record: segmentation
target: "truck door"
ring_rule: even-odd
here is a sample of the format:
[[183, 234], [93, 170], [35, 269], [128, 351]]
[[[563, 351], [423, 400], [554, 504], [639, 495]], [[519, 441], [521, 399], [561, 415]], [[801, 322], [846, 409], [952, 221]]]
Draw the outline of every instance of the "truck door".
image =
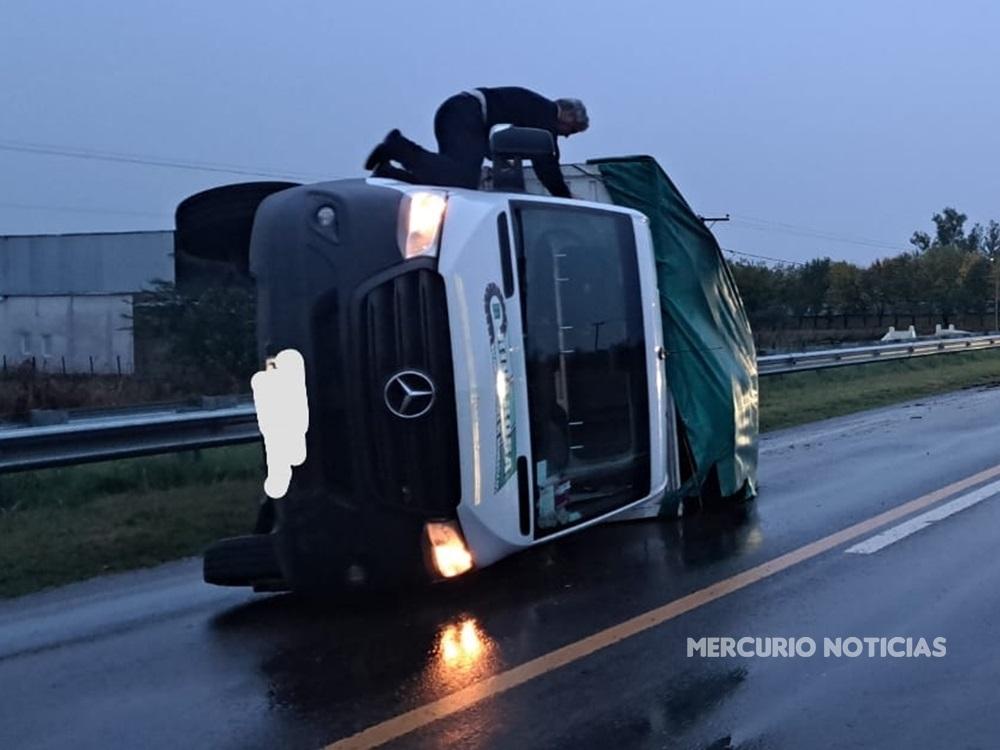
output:
[[651, 449], [663, 434], [660, 424], [651, 424], [651, 406], [659, 407], [660, 384], [650, 346], [632, 216], [628, 213], [537, 201], [513, 203], [530, 427], [535, 538], [546, 536], [610, 513], [650, 495], [655, 464], [662, 474], [662, 462], [651, 461]]

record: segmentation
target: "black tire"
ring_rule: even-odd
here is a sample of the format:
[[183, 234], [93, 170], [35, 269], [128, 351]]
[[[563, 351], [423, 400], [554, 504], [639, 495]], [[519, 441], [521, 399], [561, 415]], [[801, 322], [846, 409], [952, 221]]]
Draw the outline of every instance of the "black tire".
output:
[[250, 235], [256, 211], [261, 202], [270, 195], [298, 185], [298, 183], [273, 181], [240, 183], [213, 188], [188, 197], [177, 206], [175, 213], [177, 249], [191, 256], [205, 260], [233, 263], [245, 270], [247, 266]]
[[275, 552], [271, 535], [265, 534], [223, 539], [212, 544], [206, 549], [203, 559], [203, 577], [206, 583], [223, 586], [251, 586], [262, 583], [275, 583], [281, 581], [282, 576]]
[[276, 518], [274, 499], [265, 496], [260, 503], [253, 533], [256, 535], [268, 534], [273, 530]]
[[179, 204], [175, 212], [175, 274], [179, 286], [246, 283], [249, 278], [249, 244], [256, 211], [261, 202], [269, 195], [298, 185], [290, 182], [251, 182], [213, 188], [189, 197]]

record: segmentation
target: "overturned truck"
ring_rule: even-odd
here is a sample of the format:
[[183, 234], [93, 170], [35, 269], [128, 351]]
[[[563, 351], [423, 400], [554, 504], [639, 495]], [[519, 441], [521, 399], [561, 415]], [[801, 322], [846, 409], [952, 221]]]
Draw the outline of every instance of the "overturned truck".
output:
[[[574, 199], [549, 198], [518, 159], [536, 146], [513, 132], [495, 145], [494, 166], [480, 191], [422, 186], [371, 178], [292, 186], [282, 183], [233, 186], [194, 196], [178, 209], [178, 228], [190, 247], [224, 228], [250, 235], [247, 257], [214, 258], [246, 268], [257, 283], [259, 355], [274, 378], [269, 390], [255, 387], [269, 461], [269, 493], [256, 534], [218, 541], [204, 553], [204, 579], [213, 584], [328, 591], [357, 586], [389, 586], [455, 577], [522, 549], [611, 520], [672, 516], [708, 499], [742, 503], [756, 494], [757, 380], [752, 334], [736, 287], [715, 239], [652, 157], [604, 159], [562, 167]], [[219, 255], [218, 243], [203, 241], [193, 255]]]

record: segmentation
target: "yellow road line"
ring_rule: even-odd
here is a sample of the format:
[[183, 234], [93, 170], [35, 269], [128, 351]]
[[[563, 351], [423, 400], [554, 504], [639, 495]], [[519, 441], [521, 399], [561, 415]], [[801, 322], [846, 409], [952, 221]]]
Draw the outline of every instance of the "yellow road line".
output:
[[731, 577], [723, 580], [476, 683], [449, 695], [374, 725], [356, 734], [328, 745], [325, 750], [353, 750], [379, 746], [555, 670], [769, 577], [940, 501], [958, 492], [1000, 475], [1000, 464], [860, 522]]

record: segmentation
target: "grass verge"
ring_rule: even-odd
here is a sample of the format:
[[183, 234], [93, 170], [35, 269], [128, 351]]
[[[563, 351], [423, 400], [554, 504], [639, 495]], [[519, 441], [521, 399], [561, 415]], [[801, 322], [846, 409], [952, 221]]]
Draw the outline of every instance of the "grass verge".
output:
[[1000, 351], [986, 351], [928, 356], [909, 360], [854, 366], [760, 378], [760, 413], [761, 431], [766, 431], [792, 426], [973, 386], [1000, 384]]
[[[238, 446], [188, 454], [178, 454], [0, 476], [0, 597], [9, 597], [106, 573], [148, 566], [200, 552], [210, 542], [221, 537], [246, 533], [252, 528], [262, 481], [260, 446]], [[761, 378], [761, 430], [767, 431], [967, 387], [1000, 382], [1000, 351], [926, 357], [921, 359]]]
[[197, 452], [93, 464], [0, 476], [0, 597], [9, 597], [106, 573], [144, 567], [198, 553], [210, 542], [221, 537], [246, 533], [253, 527], [262, 481], [260, 446], [236, 446]]

